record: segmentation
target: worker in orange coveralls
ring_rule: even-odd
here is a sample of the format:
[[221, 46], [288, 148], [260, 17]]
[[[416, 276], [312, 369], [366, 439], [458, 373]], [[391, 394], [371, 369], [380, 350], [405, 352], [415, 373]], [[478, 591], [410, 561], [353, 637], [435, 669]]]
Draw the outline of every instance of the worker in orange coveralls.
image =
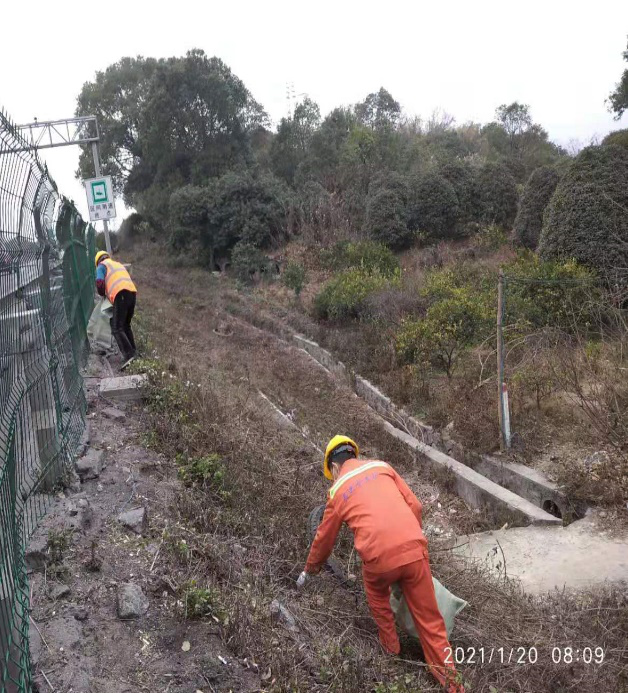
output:
[[438, 607], [433, 586], [426, 541], [421, 528], [422, 505], [401, 477], [385, 462], [358, 459], [359, 451], [357, 444], [345, 436], [335, 436], [329, 443], [324, 457], [323, 470], [326, 478], [334, 482], [330, 490], [323, 518], [311, 547], [305, 568], [296, 583], [301, 587], [308, 575], [318, 574], [332, 551], [343, 522], [347, 523], [354, 535], [355, 547], [363, 561], [363, 580], [369, 607], [378, 627], [381, 644], [386, 652], [396, 655], [401, 651], [390, 602], [391, 584], [399, 583], [412, 616], [430, 671], [450, 693], [464, 693], [464, 688], [459, 684], [454, 666], [445, 661], [448, 656], [451, 662], [451, 650], [444, 621]]

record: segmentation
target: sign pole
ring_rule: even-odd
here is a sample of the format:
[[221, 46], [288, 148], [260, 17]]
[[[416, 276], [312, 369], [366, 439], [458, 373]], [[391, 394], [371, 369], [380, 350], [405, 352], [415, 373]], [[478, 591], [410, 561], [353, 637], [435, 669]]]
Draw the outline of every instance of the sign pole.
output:
[[[100, 162], [97, 142], [92, 142], [92, 152], [94, 164], [95, 174], [96, 178], [101, 178], [101, 173]], [[112, 250], [108, 224], [108, 220], [103, 220], [106, 249], [107, 253], [112, 257]]]
[[509, 448], [511, 443], [510, 422], [508, 396], [504, 379], [504, 355], [503, 332], [504, 296], [504, 273], [500, 268], [498, 283], [497, 331], [497, 356], [498, 376], [497, 380], [498, 388], [498, 410], [500, 433], [500, 446], [501, 450], [505, 450]]

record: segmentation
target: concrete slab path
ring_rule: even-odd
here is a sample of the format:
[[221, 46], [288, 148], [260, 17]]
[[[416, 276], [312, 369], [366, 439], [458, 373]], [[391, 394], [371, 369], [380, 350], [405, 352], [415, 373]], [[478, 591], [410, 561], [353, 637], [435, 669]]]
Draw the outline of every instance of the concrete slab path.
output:
[[590, 515], [565, 527], [545, 526], [535, 526], [496, 530], [460, 537], [455, 551], [462, 556], [483, 562], [497, 572], [505, 572], [510, 577], [518, 578], [526, 592], [536, 594], [563, 588], [583, 589], [607, 582], [628, 582], [628, 533], [613, 537], [608, 530], [601, 530], [595, 525], [595, 515]]

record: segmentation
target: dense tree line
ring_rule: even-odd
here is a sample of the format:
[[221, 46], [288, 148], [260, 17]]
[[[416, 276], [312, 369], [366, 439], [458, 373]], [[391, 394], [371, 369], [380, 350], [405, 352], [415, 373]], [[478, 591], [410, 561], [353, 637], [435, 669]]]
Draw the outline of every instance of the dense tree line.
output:
[[[139, 215], [133, 217], [133, 229], [150, 228], [153, 236], [167, 238], [175, 249], [195, 249], [202, 261], [214, 267], [237, 250], [240, 257], [252, 257], [247, 247], [262, 249], [304, 228], [348, 231], [377, 240], [397, 251], [415, 244], [466, 237], [490, 225], [509, 231], [515, 226], [519, 242], [535, 249], [546, 217], [551, 230], [542, 242], [544, 253], [569, 252], [569, 247], [553, 241], [563, 208], [558, 200], [545, 210], [553, 196], [567, 194], [558, 182], [559, 171], [570, 170], [568, 154], [549, 140], [546, 130], [533, 121], [529, 106], [515, 102], [497, 107], [493, 122], [457, 125], [452, 117], [439, 111], [426, 120], [406, 116], [393, 96], [382, 87], [351, 107], [338, 107], [323, 117], [317, 104], [306, 96], [272, 132], [267, 114], [238, 77], [219, 59], [195, 49], [179, 59], [125, 58], [96, 75], [95, 80], [84, 85], [78, 100], [77, 115], [95, 114], [99, 117], [103, 171], [113, 176], [117, 190]], [[624, 112], [626, 72], [609, 102], [618, 115]], [[91, 175], [89, 152], [81, 156], [79, 175]], [[589, 174], [606, 157], [594, 157]]]

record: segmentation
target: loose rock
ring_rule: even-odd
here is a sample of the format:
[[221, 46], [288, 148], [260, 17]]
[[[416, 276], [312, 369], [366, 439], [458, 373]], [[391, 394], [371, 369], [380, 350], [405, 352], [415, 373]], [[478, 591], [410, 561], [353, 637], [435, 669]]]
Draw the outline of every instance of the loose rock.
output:
[[80, 608], [76, 610], [74, 614], [74, 618], [79, 621], [83, 621], [87, 620], [88, 616], [88, 614], [87, 609], [83, 608]]
[[271, 620], [275, 623], [281, 623], [289, 630], [295, 632], [299, 631], [296, 620], [289, 610], [277, 600], [273, 600], [270, 606], [270, 610]]
[[50, 597], [55, 600], [61, 599], [70, 595], [71, 591], [70, 587], [66, 585], [61, 584], [57, 584], [52, 587], [50, 591]]
[[35, 538], [30, 543], [25, 555], [25, 559], [27, 570], [30, 572], [35, 572], [43, 570], [46, 564], [48, 559], [47, 540], [44, 538]]
[[85, 455], [76, 462], [76, 470], [81, 481], [98, 478], [103, 466], [103, 462], [104, 452], [101, 450], [90, 449]]
[[126, 413], [115, 407], [106, 407], [101, 412], [103, 416], [117, 422], [125, 421], [126, 417]]
[[147, 523], [147, 515], [146, 508], [142, 507], [122, 513], [118, 516], [118, 521], [126, 527], [130, 529], [137, 534], [141, 534], [145, 531]]
[[118, 617], [124, 620], [138, 618], [144, 614], [148, 610], [149, 603], [142, 590], [139, 586], [132, 583], [125, 583], [118, 586], [117, 597]]

